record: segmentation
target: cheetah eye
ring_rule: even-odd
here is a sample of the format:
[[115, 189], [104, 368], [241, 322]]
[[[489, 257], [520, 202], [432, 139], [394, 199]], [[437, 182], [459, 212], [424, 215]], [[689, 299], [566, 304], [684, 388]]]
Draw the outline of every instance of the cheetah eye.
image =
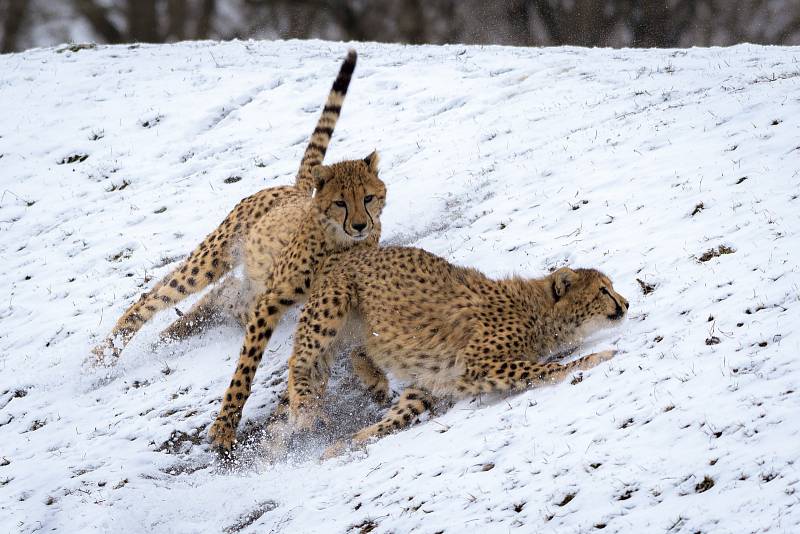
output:
[[601, 287], [600, 290], [602, 294], [609, 295], [610, 297], [610, 294], [607, 288], [605, 287]]
[[368, 195], [364, 197], [364, 204], [369, 203], [374, 200], [374, 195]]
[[339, 207], [343, 208], [346, 207], [346, 202], [342, 200], [336, 200], [338, 201], [334, 201], [334, 204]]

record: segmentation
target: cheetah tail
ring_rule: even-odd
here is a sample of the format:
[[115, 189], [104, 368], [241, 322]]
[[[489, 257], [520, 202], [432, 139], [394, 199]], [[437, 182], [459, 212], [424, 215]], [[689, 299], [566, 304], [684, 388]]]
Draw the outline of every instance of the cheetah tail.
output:
[[349, 86], [352, 74], [356, 65], [357, 55], [355, 50], [350, 49], [340, 68], [339, 72], [333, 84], [315, 129], [303, 156], [296, 178], [296, 187], [302, 191], [310, 195], [314, 188], [314, 179], [311, 173], [312, 168], [322, 163], [335, 127], [341, 112], [341, 108]]

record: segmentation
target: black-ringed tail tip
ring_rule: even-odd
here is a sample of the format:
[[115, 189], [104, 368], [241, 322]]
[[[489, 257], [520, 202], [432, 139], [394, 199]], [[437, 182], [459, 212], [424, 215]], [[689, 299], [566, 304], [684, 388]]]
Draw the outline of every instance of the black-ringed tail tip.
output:
[[346, 57], [342, 64], [338, 75], [334, 82], [332, 90], [345, 95], [349, 86], [350, 80], [355, 68], [357, 60], [357, 52], [353, 49], [349, 49]]
[[350, 49], [342, 64], [326, 100], [317, 124], [313, 132], [301, 161], [295, 183], [296, 187], [310, 196], [315, 187], [315, 181], [311, 173], [311, 169], [316, 166], [322, 164], [335, 127], [341, 113], [342, 108], [357, 61], [357, 54], [354, 49]]

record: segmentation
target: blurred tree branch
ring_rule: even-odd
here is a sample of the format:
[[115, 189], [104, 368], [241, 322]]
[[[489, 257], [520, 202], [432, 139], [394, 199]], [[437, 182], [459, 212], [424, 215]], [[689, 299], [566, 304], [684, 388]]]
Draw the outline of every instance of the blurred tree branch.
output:
[[680, 40], [696, 18], [697, 9], [699, 5], [705, 3], [704, 0], [681, 0], [656, 2], [645, 0], [639, 0], [631, 3], [629, 10], [629, 23], [632, 33], [632, 45], [638, 47], [674, 47], [679, 46]]
[[573, 0], [569, 2], [558, 0], [526, 0], [532, 3], [547, 32], [552, 43], [558, 45], [598, 46], [606, 43], [613, 35], [616, 27], [622, 19], [627, 6], [627, 2], [610, 2], [606, 0]]
[[111, 20], [109, 15], [109, 11], [106, 7], [99, 5], [93, 0], [74, 0], [74, 5], [77, 10], [90, 24], [106, 43], [119, 43], [124, 42], [123, 34]]
[[[116, 9], [107, 7], [94, 0], [71, 0], [77, 12], [87, 21], [102, 40], [108, 43], [117, 43], [134, 41], [145, 42], [162, 42], [188, 39], [207, 38], [210, 34], [216, 9], [216, 0], [198, 0], [194, 2], [190, 0], [126, 0], [115, 4]], [[114, 21], [114, 15], [124, 20], [126, 24], [124, 28], [120, 28]], [[159, 9], [163, 4], [166, 9]]]
[[792, 35], [796, 35], [800, 30], [800, 10], [797, 12], [778, 32], [775, 41], [780, 44], [787, 43]]
[[744, 41], [767, 44], [785, 44], [790, 42], [791, 38], [800, 32], [800, 5], [795, 2], [791, 3], [788, 1], [782, 4], [773, 0], [751, 0], [742, 3], [733, 9], [723, 0], [716, 0], [712, 2], [712, 13], [721, 20], [721, 25], [736, 42]]
[[136, 41], [145, 42], [160, 42], [155, 0], [127, 0], [127, 9], [128, 37]]
[[482, 44], [671, 47], [695, 45], [726, 45], [744, 41], [777, 44], [800, 44], [800, 0], [498, 0], [491, 2], [477, 0], [69, 0], [0, 0], [0, 51], [6, 52], [29, 46], [52, 44], [52, 40], [85, 39], [85, 27], [90, 27], [90, 38], [110, 44], [134, 41], [155, 42], [212, 38], [311, 38], [414, 43], [471, 43]]
[[506, 13], [511, 29], [511, 34], [516, 37], [517, 43], [524, 46], [529, 46], [535, 44], [534, 37], [531, 31], [531, 21], [532, 15], [531, 11], [532, 3], [528, 0], [516, 0], [509, 3], [506, 9]]
[[187, 10], [186, 0], [167, 0], [167, 27], [166, 34], [172, 38], [179, 41], [185, 39], [186, 34]]
[[0, 43], [0, 53], [8, 53], [16, 50], [17, 39], [24, 24], [28, 12], [29, 0], [6, 0], [0, 2], [0, 18], [3, 22], [2, 27], [3, 31]]
[[199, 10], [199, 15], [197, 18], [197, 23], [193, 37], [194, 38], [208, 38], [211, 34], [212, 23], [216, 10], [216, 0], [202, 0]]

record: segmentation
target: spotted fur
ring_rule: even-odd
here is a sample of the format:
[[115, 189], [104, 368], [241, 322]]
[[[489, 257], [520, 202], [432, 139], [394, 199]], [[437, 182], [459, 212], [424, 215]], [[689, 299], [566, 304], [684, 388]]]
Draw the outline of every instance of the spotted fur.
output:
[[[339, 344], [353, 341], [364, 349], [361, 357], [369, 360], [371, 368], [386, 372], [410, 386], [382, 420], [351, 437], [357, 443], [395, 431], [415, 421], [439, 397], [459, 398], [486, 392], [518, 390], [562, 380], [572, 371], [592, 367], [612, 357], [612, 352], [595, 353], [568, 363], [543, 363], [543, 358], [574, 347], [590, 332], [618, 323], [627, 313], [628, 302], [614, 290], [610, 280], [597, 270], [562, 268], [543, 278], [491, 280], [476, 270], [458, 267], [420, 249], [389, 247], [356, 252], [345, 252], [329, 258], [315, 279], [295, 333], [293, 354], [290, 359], [288, 385], [290, 420], [296, 429], [307, 428], [317, 421], [331, 358]], [[254, 336], [263, 335], [257, 327]]]
[[[224, 395], [220, 412], [208, 432], [214, 446], [227, 450], [233, 446], [243, 407], [250, 394], [254, 376], [271, 337], [286, 309], [305, 300], [320, 267], [328, 256], [345, 250], [362, 251], [376, 247], [380, 233], [380, 215], [384, 207], [386, 191], [385, 185], [378, 177], [378, 155], [374, 152], [362, 160], [348, 161], [328, 166], [313, 167], [316, 193], [310, 200], [298, 227], [290, 237], [273, 264], [271, 280], [265, 291], [259, 295], [248, 315], [244, 341], [232, 379]], [[356, 372], [360, 374], [366, 367], [362, 365], [355, 365]]]
[[[114, 363], [125, 346], [145, 323], [160, 310], [173, 307], [187, 297], [219, 281], [230, 272], [244, 256], [245, 278], [243, 283], [231, 275], [211, 291], [188, 312], [163, 333], [163, 337], [183, 337], [197, 331], [198, 327], [213, 321], [230, 316], [243, 323], [254, 299], [263, 292], [270, 279], [273, 263], [287, 245], [308, 212], [311, 193], [315, 182], [314, 169], [320, 167], [338, 119], [356, 62], [356, 52], [351, 50], [343, 62], [304, 154], [293, 186], [267, 188], [239, 202], [216, 229], [208, 235], [184, 261], [125, 311], [107, 338], [92, 351], [99, 362]], [[369, 241], [376, 243], [379, 237], [380, 227], [377, 223], [369, 229]], [[343, 169], [360, 166], [359, 161], [337, 164]], [[347, 180], [343, 179], [338, 183], [346, 184]]]

